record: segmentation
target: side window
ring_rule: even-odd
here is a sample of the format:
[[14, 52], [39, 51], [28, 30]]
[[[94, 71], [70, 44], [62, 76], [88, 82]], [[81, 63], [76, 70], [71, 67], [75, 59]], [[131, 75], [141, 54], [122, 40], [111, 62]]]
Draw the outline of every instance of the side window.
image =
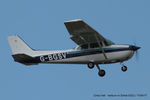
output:
[[100, 43], [100, 44], [103, 48], [103, 43], [101, 42]]
[[105, 41], [104, 42], [104, 43], [107, 47], [109, 44]]
[[91, 43], [90, 46], [90, 48], [98, 48], [99, 47], [98, 43]]
[[88, 49], [88, 44], [83, 44], [85, 45], [81, 45], [81, 50], [86, 49]]

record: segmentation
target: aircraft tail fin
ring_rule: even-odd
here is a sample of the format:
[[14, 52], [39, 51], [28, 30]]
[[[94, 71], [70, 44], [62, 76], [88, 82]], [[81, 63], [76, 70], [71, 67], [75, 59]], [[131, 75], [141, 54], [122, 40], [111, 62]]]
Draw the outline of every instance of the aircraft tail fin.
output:
[[34, 51], [17, 35], [14, 36], [9, 36], [8, 39], [9, 44], [12, 50], [13, 55], [18, 54], [32, 54], [30, 53]]

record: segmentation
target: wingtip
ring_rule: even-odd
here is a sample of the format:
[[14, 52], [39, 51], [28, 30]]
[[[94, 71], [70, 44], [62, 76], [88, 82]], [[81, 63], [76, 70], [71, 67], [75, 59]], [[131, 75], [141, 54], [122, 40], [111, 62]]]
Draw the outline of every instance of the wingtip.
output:
[[20, 36], [16, 34], [14, 35], [8, 36], [8, 38], [14, 37], [18, 37]]
[[63, 22], [66, 23], [73, 22], [84, 21], [81, 19], [73, 19], [75, 20], [70, 20]]

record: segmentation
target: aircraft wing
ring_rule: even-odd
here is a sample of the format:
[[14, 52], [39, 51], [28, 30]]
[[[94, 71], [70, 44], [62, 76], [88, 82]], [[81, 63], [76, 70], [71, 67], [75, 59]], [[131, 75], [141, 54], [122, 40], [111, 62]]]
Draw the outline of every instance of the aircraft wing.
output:
[[64, 22], [65, 25], [67, 29], [71, 36], [71, 38], [75, 43], [79, 45], [87, 43], [97, 42], [97, 41], [106, 43], [107, 41], [106, 39], [95, 30], [83, 21], [81, 20], [72, 20], [70, 21]]

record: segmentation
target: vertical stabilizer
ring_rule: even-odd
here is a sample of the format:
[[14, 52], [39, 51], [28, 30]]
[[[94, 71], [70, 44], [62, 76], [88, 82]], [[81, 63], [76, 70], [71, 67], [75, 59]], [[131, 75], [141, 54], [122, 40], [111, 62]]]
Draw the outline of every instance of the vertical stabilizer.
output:
[[8, 38], [9, 44], [12, 50], [13, 55], [18, 54], [32, 54], [30, 53], [34, 51], [33, 50], [18, 36], [16, 35], [14, 36], [9, 36]]

